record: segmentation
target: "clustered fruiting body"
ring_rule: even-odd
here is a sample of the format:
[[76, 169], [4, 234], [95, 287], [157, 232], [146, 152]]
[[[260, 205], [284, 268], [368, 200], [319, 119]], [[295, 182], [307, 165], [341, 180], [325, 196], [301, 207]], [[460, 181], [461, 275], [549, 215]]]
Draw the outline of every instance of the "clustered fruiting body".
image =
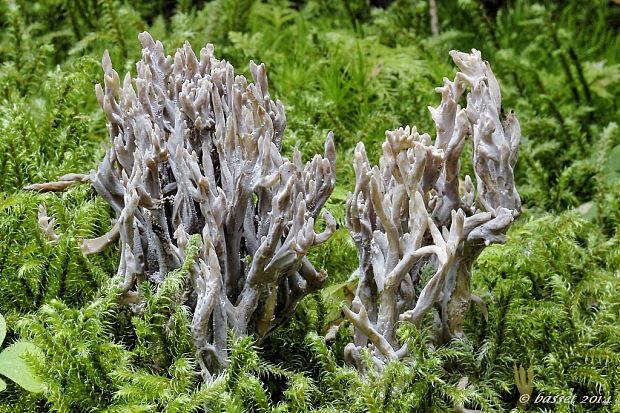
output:
[[[352, 309], [345, 308], [345, 314], [355, 327], [354, 343], [350, 343], [345, 350], [347, 358], [360, 369], [364, 369], [360, 356], [360, 348], [372, 347], [375, 365], [380, 369], [387, 361], [401, 358], [407, 354], [407, 349], [399, 344], [395, 335], [398, 320], [406, 320], [419, 326], [424, 316], [435, 306], [437, 323], [436, 340], [442, 342], [462, 335], [462, 323], [471, 301], [482, 301], [469, 293], [472, 263], [486, 245], [504, 241], [504, 234], [521, 209], [520, 199], [515, 186], [513, 172], [517, 158], [520, 130], [516, 117], [511, 113], [501, 122], [501, 99], [499, 86], [488, 64], [482, 60], [479, 51], [473, 50], [472, 54], [451, 51], [451, 56], [460, 69], [453, 82], [444, 78], [444, 85], [436, 90], [443, 96], [438, 108], [429, 108], [436, 126], [437, 134], [434, 144], [428, 134], [419, 134], [415, 127], [387, 131], [379, 166], [371, 167], [361, 142], [355, 150], [356, 187], [346, 203], [347, 225], [359, 249], [359, 282]], [[473, 137], [473, 163], [477, 188], [469, 175], [460, 180], [460, 158], [468, 136]], [[464, 109], [458, 103], [467, 85], [471, 88]], [[422, 280], [423, 268], [428, 266], [435, 271], [428, 281]]]
[[230, 327], [238, 334], [263, 335], [290, 318], [302, 297], [323, 285], [327, 275], [316, 270], [305, 256], [311, 247], [327, 240], [335, 228], [335, 222], [328, 212], [322, 215], [327, 224], [324, 232], [315, 234], [314, 223], [335, 186], [335, 151], [332, 134], [327, 137], [324, 157], [317, 155], [304, 166], [299, 152], [295, 151], [292, 162], [281, 156], [280, 145], [286, 121], [283, 104], [270, 98], [264, 65], [249, 64], [254, 83], [236, 75], [230, 63], [214, 58], [212, 45], [208, 45], [196, 56], [187, 42], [172, 59], [165, 56], [162, 44], [154, 41], [147, 32], [138, 36], [143, 46], [142, 59], [137, 65], [138, 76], [133, 81], [128, 73], [122, 84], [106, 53], [103, 58], [105, 77], [104, 88], [96, 86], [97, 97], [106, 115], [112, 145], [97, 169], [90, 174], [90, 181], [96, 192], [110, 204], [118, 218], [112, 233], [101, 240], [85, 241], [82, 248], [87, 252], [97, 251], [118, 232], [121, 243], [121, 259], [118, 271], [124, 280], [122, 290], [127, 302], [140, 302], [140, 294], [136, 282], [142, 280], [161, 283], [168, 272], [182, 266], [190, 234], [201, 234], [199, 253], [188, 274], [188, 302], [193, 311], [192, 334], [204, 377], [219, 371], [227, 365], [227, 332]]

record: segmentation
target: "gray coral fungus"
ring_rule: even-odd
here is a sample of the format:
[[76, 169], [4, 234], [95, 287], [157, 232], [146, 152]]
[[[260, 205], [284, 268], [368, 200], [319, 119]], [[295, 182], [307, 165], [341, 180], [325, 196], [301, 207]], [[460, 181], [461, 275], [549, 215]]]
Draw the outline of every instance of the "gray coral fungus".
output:
[[[254, 83], [236, 75], [230, 63], [215, 58], [210, 44], [196, 56], [187, 42], [171, 59], [147, 32], [139, 35], [143, 48], [134, 81], [127, 73], [122, 84], [106, 52], [103, 57], [104, 87], [97, 85], [96, 95], [105, 113], [112, 145], [99, 165], [90, 175], [68, 174], [56, 182], [31, 185], [27, 189], [60, 191], [77, 182], [88, 182], [110, 204], [118, 219], [110, 232], [98, 238], [82, 242], [84, 254], [97, 253], [120, 238], [121, 257], [118, 272], [122, 279], [121, 302], [136, 305], [142, 301], [138, 281], [162, 282], [170, 271], [180, 268], [186, 259], [192, 234], [200, 238], [197, 255], [188, 266], [187, 302], [193, 311], [191, 331], [204, 380], [227, 367], [227, 330], [262, 337], [291, 317], [302, 297], [324, 285], [327, 275], [316, 270], [306, 257], [310, 248], [329, 239], [337, 224], [328, 212], [323, 213], [325, 231], [316, 234], [314, 224], [335, 186], [335, 151], [332, 133], [327, 135], [324, 154], [302, 165], [300, 152], [295, 151], [291, 162], [279, 154], [285, 119], [283, 104], [270, 98], [264, 65], [249, 64]], [[356, 146], [354, 160], [356, 184], [346, 203], [346, 223], [359, 251], [359, 282], [352, 308], [343, 310], [354, 327], [354, 342], [347, 345], [344, 356], [361, 371], [366, 370], [359, 351], [368, 347], [372, 351], [375, 369], [406, 355], [408, 350], [395, 338], [398, 321], [409, 321], [419, 326], [424, 316], [435, 308], [436, 341], [443, 342], [462, 335], [462, 323], [471, 301], [485, 305], [470, 292], [471, 266], [486, 245], [500, 242], [521, 207], [513, 176], [520, 136], [519, 122], [511, 112], [501, 121], [501, 97], [498, 82], [478, 51], [470, 53], [450, 52], [460, 70], [453, 81], [444, 78], [441, 105], [430, 109], [438, 133], [435, 140], [408, 127], [387, 132], [379, 166], [371, 166], [362, 143]], [[468, 136], [473, 137], [473, 158], [476, 188], [470, 176], [460, 177], [460, 158]], [[58, 238], [43, 206], [39, 212], [39, 225], [51, 242]], [[467, 86], [471, 89], [463, 109], [458, 103]], [[423, 280], [426, 267], [435, 272], [428, 281]]]
[[[428, 134], [419, 134], [416, 129], [407, 127], [387, 132], [378, 168], [370, 165], [362, 142], [356, 146], [354, 162], [356, 185], [346, 204], [347, 226], [358, 247], [360, 260], [358, 288], [351, 307], [343, 310], [355, 329], [354, 343], [347, 344], [344, 355], [363, 372], [364, 368], [359, 349], [369, 346], [372, 350], [375, 367], [381, 369], [386, 362], [404, 357], [407, 353], [406, 347], [399, 344], [395, 335], [398, 321], [409, 321], [420, 327], [423, 318], [431, 309], [436, 308], [436, 341], [443, 342], [462, 335], [462, 324], [471, 300], [484, 305], [481, 300], [470, 293], [471, 266], [485, 246], [504, 241], [504, 234], [521, 209], [520, 199], [514, 184], [513, 170], [517, 159], [520, 130], [516, 117], [511, 113], [502, 121], [499, 85], [488, 64], [481, 59], [480, 51], [474, 50], [469, 54], [452, 51], [451, 56], [460, 69], [453, 82], [444, 77], [444, 86], [436, 89], [443, 96], [438, 108], [429, 108], [438, 132], [434, 144]], [[468, 136], [473, 136], [473, 160], [477, 188], [468, 174], [460, 181], [460, 158]], [[458, 103], [467, 85], [471, 88], [464, 109]], [[425, 284], [422, 276], [424, 267], [429, 267], [435, 272]]]
[[[335, 186], [335, 151], [332, 133], [327, 136], [324, 156], [317, 155], [304, 166], [299, 152], [295, 150], [292, 162], [281, 156], [280, 147], [286, 121], [283, 104], [270, 98], [264, 65], [249, 64], [254, 83], [235, 75], [230, 63], [214, 58], [212, 45], [208, 45], [196, 56], [187, 42], [172, 58], [165, 55], [162, 43], [154, 41], [147, 32], [138, 37], [143, 46], [142, 59], [137, 65], [138, 76], [133, 81], [128, 73], [122, 83], [106, 52], [103, 57], [104, 87], [97, 85], [95, 93], [105, 113], [112, 145], [97, 168], [87, 180], [81, 175], [64, 176], [60, 182], [31, 186], [31, 189], [48, 190], [64, 189], [72, 182], [88, 180], [99, 195], [110, 204], [117, 216], [117, 222], [109, 233], [97, 239], [84, 241], [81, 248], [87, 254], [99, 251], [120, 237], [121, 258], [118, 272], [124, 280], [121, 289], [124, 303], [140, 303], [139, 281], [162, 282], [169, 272], [180, 267], [185, 259], [190, 235], [199, 233], [201, 240], [198, 254], [188, 274], [189, 303], [193, 310], [191, 330], [204, 379], [227, 366], [227, 330], [260, 337], [290, 318], [302, 297], [325, 284], [326, 274], [317, 271], [305, 256], [310, 248], [327, 240], [337, 225], [329, 213], [322, 213], [327, 229], [317, 234], [314, 229], [315, 221]], [[49, 224], [43, 210], [43, 224]]]

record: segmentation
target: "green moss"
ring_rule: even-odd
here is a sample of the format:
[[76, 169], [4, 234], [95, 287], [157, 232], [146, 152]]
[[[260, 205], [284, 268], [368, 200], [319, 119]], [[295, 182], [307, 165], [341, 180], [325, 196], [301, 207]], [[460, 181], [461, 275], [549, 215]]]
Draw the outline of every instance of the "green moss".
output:
[[[210, 2], [165, 1], [124, 3], [116, 1], [62, 1], [46, 2], [7, 1], [0, 4], [0, 264], [0, 311], [19, 329], [8, 331], [8, 339], [28, 339], [41, 347], [47, 358], [38, 368], [45, 382], [45, 392], [36, 396], [11, 385], [0, 395], [0, 412], [34, 411], [232, 411], [448, 411], [459, 405], [491, 412], [515, 409], [518, 395], [512, 365], [534, 366], [534, 395], [603, 395], [611, 399], [609, 405], [536, 406], [557, 411], [613, 411], [619, 404], [618, 291], [620, 203], [617, 168], [620, 68], [619, 8], [606, 1], [527, 2], [438, 1], [441, 36], [431, 38], [427, 0], [397, 0], [387, 9], [370, 8], [368, 2], [218, 0]], [[273, 96], [282, 100], [288, 113], [283, 149], [289, 156], [296, 145], [305, 157], [322, 151], [326, 132], [334, 130], [338, 155], [338, 185], [327, 206], [341, 226], [331, 240], [312, 252], [310, 260], [329, 274], [331, 290], [304, 298], [291, 322], [260, 343], [231, 336], [231, 369], [211, 383], [202, 384], [193, 357], [186, 304], [180, 293], [184, 277], [183, 270], [170, 275], [159, 289], [143, 284], [146, 306], [137, 313], [116, 303], [117, 248], [84, 258], [78, 247], [79, 239], [101, 235], [110, 228], [110, 209], [84, 184], [61, 194], [34, 194], [21, 191], [25, 185], [55, 179], [68, 172], [88, 173], [102, 157], [108, 142], [104, 118], [95, 100], [93, 86], [103, 78], [98, 63], [104, 48], [109, 48], [115, 65], [131, 71], [139, 52], [135, 36], [146, 28], [166, 44], [178, 47], [187, 39], [196, 47], [213, 40], [217, 52], [246, 73], [248, 59], [266, 62]], [[363, 140], [373, 162], [377, 160], [385, 130], [411, 123], [432, 134], [432, 123], [426, 107], [440, 102], [433, 89], [454, 70], [447, 60], [448, 49], [480, 49], [501, 83], [506, 110], [516, 110], [524, 135], [515, 177], [527, 210], [510, 232], [506, 245], [485, 249], [473, 273], [473, 290], [488, 303], [488, 322], [475, 306], [468, 315], [466, 339], [430, 351], [428, 331], [402, 326], [399, 335], [412, 348], [411, 358], [363, 378], [343, 363], [343, 344], [350, 341], [348, 325], [343, 323], [334, 341], [326, 344], [320, 336], [339, 316], [339, 305], [347, 300], [346, 281], [357, 266], [356, 252], [344, 224], [344, 202], [354, 180], [351, 166], [354, 143]], [[45, 205], [56, 222], [57, 242], [46, 241], [37, 224], [38, 205]], [[563, 211], [578, 206], [586, 215]], [[461, 390], [458, 384], [466, 375], [469, 384]]]

